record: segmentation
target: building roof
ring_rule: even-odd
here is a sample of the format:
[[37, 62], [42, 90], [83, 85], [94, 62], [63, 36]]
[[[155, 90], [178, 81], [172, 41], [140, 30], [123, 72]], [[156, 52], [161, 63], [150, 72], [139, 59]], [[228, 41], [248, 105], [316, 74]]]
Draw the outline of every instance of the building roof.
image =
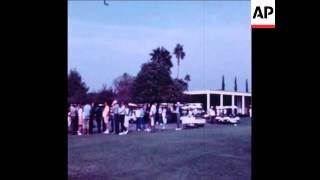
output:
[[193, 95], [210, 94], [215, 94], [230, 95], [247, 96], [251, 96], [251, 93], [243, 92], [226, 91], [218, 90], [195, 90], [191, 91], [186, 91], [183, 93], [189, 95]]

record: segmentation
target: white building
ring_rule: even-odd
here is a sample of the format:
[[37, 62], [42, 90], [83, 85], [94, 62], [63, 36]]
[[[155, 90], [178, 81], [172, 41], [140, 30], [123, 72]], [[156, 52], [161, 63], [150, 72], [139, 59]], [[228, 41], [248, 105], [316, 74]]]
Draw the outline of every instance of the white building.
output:
[[238, 114], [249, 115], [249, 111], [251, 104], [251, 93], [241, 92], [236, 92], [212, 90], [201, 90], [197, 91], [185, 91], [184, 94], [186, 94], [188, 98], [188, 102], [197, 103], [202, 103], [203, 107], [206, 111], [212, 106], [216, 107], [216, 109], [220, 109], [226, 107], [235, 107], [235, 110], [236, 108]]

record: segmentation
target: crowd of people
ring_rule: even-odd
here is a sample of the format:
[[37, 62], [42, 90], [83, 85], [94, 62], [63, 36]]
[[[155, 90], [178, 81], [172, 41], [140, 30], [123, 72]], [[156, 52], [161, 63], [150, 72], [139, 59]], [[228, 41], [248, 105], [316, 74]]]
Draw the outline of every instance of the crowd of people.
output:
[[[180, 119], [181, 109], [181, 105], [178, 101], [175, 105], [163, 106], [157, 103], [149, 104], [137, 104], [139, 105], [127, 104], [114, 100], [110, 106], [107, 102], [103, 105], [94, 103], [88, 104], [71, 104], [69, 108], [68, 115], [68, 122], [69, 132], [73, 135], [86, 135], [95, 133], [99, 133], [120, 135], [124, 135], [128, 134], [129, 122], [131, 119], [136, 125], [136, 131], [142, 131], [153, 132], [156, 130], [155, 125], [159, 124], [161, 129], [166, 129], [166, 125], [169, 119], [172, 119], [174, 115], [176, 119], [177, 130], [182, 130]], [[93, 131], [94, 127], [94, 120], [95, 122], [97, 131], [95, 132]]]

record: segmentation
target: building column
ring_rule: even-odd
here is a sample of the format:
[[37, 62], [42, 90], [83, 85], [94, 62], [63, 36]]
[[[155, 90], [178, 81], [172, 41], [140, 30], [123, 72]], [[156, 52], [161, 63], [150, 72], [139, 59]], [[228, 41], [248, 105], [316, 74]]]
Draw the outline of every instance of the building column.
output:
[[242, 96], [242, 105], [241, 110], [242, 108], [242, 113], [244, 116], [245, 112], [245, 96]]
[[207, 112], [209, 112], [210, 106], [210, 93], [207, 93]]
[[223, 94], [220, 94], [220, 106], [222, 109], [223, 105]]
[[233, 108], [235, 105], [235, 97], [236, 96], [232, 95], [232, 104], [231, 102], [232, 108], [232, 112], [234, 115], [235, 111], [234, 113], [234, 108]]

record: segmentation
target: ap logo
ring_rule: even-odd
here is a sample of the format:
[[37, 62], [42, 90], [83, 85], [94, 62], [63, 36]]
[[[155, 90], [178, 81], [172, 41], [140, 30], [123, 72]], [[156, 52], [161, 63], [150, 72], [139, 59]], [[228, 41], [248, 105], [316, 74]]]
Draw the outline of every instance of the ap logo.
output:
[[275, 28], [275, 0], [251, 0], [251, 27], [254, 28]]

